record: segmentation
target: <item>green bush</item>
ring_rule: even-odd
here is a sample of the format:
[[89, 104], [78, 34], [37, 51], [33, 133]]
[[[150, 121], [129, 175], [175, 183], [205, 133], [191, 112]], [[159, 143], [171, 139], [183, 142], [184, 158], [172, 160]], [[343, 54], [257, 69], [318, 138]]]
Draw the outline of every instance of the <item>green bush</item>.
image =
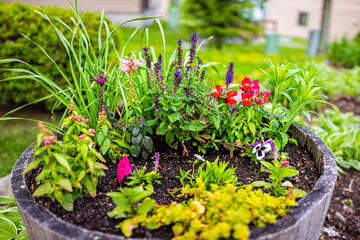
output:
[[[0, 59], [11, 58], [21, 59], [39, 69], [42, 73], [55, 80], [60, 85], [65, 82], [53, 64], [45, 54], [33, 43], [21, 35], [23, 34], [30, 38], [44, 48], [51, 57], [59, 66], [64, 72], [66, 76], [70, 77], [71, 75], [67, 54], [52, 25], [45, 19], [36, 12], [36, 7], [29, 5], [18, 3], [0, 3]], [[0, 83], [0, 105], [16, 103], [16, 104], [31, 102], [39, 98], [48, 94], [44, 88], [40, 83], [32, 80], [6, 81]], [[88, 12], [83, 17], [86, 26], [93, 45], [98, 42], [98, 31], [101, 14]], [[60, 16], [61, 20], [70, 26], [74, 26], [71, 19], [73, 12], [69, 9], [65, 9], [58, 7], [49, 7], [40, 7], [51, 13]], [[55, 21], [55, 25], [61, 30], [70, 42], [73, 35], [71, 31]], [[4, 79], [15, 75], [15, 72], [4, 71], [0, 69], [0, 79]], [[24, 68], [25, 66], [20, 64], [14, 65], [2, 66], [6, 68]], [[55, 101], [54, 99], [49, 99], [45, 102], [48, 109], [52, 106]], [[110, 28], [115, 27], [110, 24]]]
[[348, 40], [344, 38], [339, 42], [333, 42], [330, 46], [329, 52], [328, 54], [329, 58], [334, 65], [338, 67], [348, 68], [352, 68], [356, 66], [360, 66], [360, 33], [358, 33], [358, 35], [351, 41]]
[[251, 21], [251, 10], [254, 6], [250, 0], [236, 1], [238, 0], [187, 0], [184, 4], [185, 22], [192, 32], [200, 31], [200, 35], [214, 36], [215, 40], [215, 44], [217, 48], [220, 48], [224, 42], [226, 37], [239, 36], [237, 37], [250, 38], [248, 37], [257, 31]]

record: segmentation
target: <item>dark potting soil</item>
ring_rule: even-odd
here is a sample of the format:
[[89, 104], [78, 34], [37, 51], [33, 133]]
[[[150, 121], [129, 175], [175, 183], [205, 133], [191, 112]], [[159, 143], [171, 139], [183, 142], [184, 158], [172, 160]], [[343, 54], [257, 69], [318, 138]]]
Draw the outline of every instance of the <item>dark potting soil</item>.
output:
[[322, 232], [320, 239], [322, 240], [345, 239], [360, 239], [360, 194], [359, 196], [360, 188], [360, 172], [354, 169], [346, 170], [346, 175], [342, 175], [338, 177], [335, 187], [333, 195]]
[[[197, 159], [193, 154], [199, 154], [206, 160], [213, 161], [219, 156], [219, 160], [229, 162], [228, 167], [232, 166], [236, 167], [236, 174], [239, 181], [243, 184], [248, 184], [259, 180], [270, 182], [269, 174], [263, 172], [259, 174], [260, 168], [260, 164], [257, 165], [247, 157], [241, 157], [239, 152], [234, 152], [234, 156], [230, 158], [229, 151], [221, 147], [219, 151], [208, 149], [206, 155], [197, 152], [188, 145], [189, 157], [183, 156], [181, 147], [179, 150], [170, 149], [163, 138], [158, 137], [154, 141], [154, 152], [160, 152], [159, 172], [162, 177], [159, 184], [154, 184], [154, 193], [152, 197], [159, 204], [168, 204], [174, 201], [183, 201], [184, 199], [170, 193], [182, 187], [179, 178], [179, 168], [185, 171], [193, 168], [193, 163]], [[117, 182], [116, 177], [117, 166], [113, 163], [109, 161], [107, 165], [109, 169], [105, 171], [105, 176], [101, 178], [97, 188], [97, 196], [94, 198], [87, 196], [74, 202], [74, 208], [73, 212], [67, 212], [57, 203], [52, 201], [46, 197], [41, 197], [35, 198], [37, 202], [48, 209], [60, 218], [75, 225], [86, 228], [114, 234], [122, 235], [121, 230], [115, 227], [122, 221], [108, 217], [107, 213], [112, 210], [115, 206], [110, 197], [105, 196], [107, 192], [111, 192], [118, 191], [119, 187], [126, 187], [126, 176], [121, 184]], [[283, 151], [288, 153], [288, 158], [290, 165], [295, 167], [300, 173], [298, 176], [286, 178], [297, 188], [309, 192], [314, 186], [319, 177], [319, 173], [315, 167], [310, 154], [304, 149], [293, 144], [288, 144]], [[157, 230], [148, 230], [144, 228], [139, 228], [135, 229], [132, 237], [149, 238], [153, 236], [164, 239], [171, 239], [173, 236], [171, 230], [171, 225]], [[150, 172], [154, 167], [154, 156], [147, 161], [143, 160], [138, 160], [134, 162], [138, 170], [145, 165]], [[38, 168], [33, 174], [29, 187], [32, 193], [36, 188], [35, 177], [41, 171]]]

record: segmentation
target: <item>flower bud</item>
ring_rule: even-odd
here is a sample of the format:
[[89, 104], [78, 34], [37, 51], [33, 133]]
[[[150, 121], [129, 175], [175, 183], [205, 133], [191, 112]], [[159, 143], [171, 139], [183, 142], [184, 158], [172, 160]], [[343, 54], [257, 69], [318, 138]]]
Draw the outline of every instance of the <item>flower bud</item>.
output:
[[95, 135], [96, 131], [95, 129], [89, 129], [89, 133], [90, 131], [93, 135], [94, 133]]
[[74, 121], [78, 121], [79, 120], [78, 116], [74, 116], [73, 119]]
[[45, 146], [46, 145], [50, 145], [51, 142], [49, 140], [45, 140], [47, 141], [44, 141]]

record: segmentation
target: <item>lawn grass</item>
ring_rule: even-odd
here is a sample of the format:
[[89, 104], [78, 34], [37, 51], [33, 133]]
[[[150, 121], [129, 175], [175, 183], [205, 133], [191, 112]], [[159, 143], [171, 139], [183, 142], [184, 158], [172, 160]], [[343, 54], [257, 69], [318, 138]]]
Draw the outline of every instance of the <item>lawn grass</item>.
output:
[[[198, 56], [204, 63], [215, 62], [223, 64], [216, 67], [221, 76], [214, 70], [209, 70], [206, 77], [217, 84], [224, 84], [224, 77], [229, 63], [233, 62], [235, 66], [235, 81], [240, 82], [244, 77], [259, 78], [261, 82], [266, 76], [259, 68], [266, 70], [268, 67], [268, 61], [286, 63], [303, 61], [309, 59], [305, 55], [306, 41], [300, 39], [294, 39], [294, 46], [288, 43], [283, 46], [280, 44], [280, 53], [268, 55], [263, 54], [264, 43], [252, 44], [233, 44], [225, 44], [222, 49], [217, 49], [207, 45], [199, 51]], [[0, 143], [0, 177], [9, 174], [15, 162], [23, 151], [35, 140], [37, 132], [36, 123], [20, 121], [0, 121], [0, 130], [1, 134]], [[161, 35], [158, 24], [153, 24], [149, 29], [149, 46], [153, 46], [157, 54], [165, 52], [167, 60], [177, 47], [177, 38], [185, 39], [184, 49], [188, 49], [190, 45], [189, 42], [190, 32], [183, 31], [170, 31], [164, 27], [166, 38], [166, 50], [164, 51]], [[124, 54], [127, 55], [136, 49], [136, 53], [140, 53], [146, 45], [146, 39], [143, 34], [145, 29], [139, 29], [132, 39], [127, 45]], [[31, 110], [20, 113], [20, 117], [38, 119], [55, 123], [57, 120], [50, 120], [51, 113], [35, 113]], [[117, 44], [120, 54], [128, 39], [135, 30], [135, 28], [120, 28], [123, 38]], [[7, 111], [0, 111], [0, 117]], [[200, 31], [200, 42], [202, 37]], [[19, 117], [19, 114], [14, 115]]]

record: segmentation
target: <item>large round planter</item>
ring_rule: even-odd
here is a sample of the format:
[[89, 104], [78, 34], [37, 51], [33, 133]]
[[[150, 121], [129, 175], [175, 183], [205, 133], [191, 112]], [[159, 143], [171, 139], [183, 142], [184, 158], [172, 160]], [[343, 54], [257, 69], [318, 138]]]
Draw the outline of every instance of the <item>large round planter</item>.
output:
[[[319, 238], [329, 205], [335, 184], [337, 171], [335, 158], [333, 154], [326, 144], [317, 136], [304, 127], [293, 125], [291, 129], [293, 134], [293, 138], [297, 139], [300, 144], [311, 153], [316, 166], [321, 175], [312, 191], [299, 201], [299, 206], [291, 209], [288, 216], [280, 219], [274, 224], [270, 224], [261, 228], [251, 227], [251, 234], [250, 239], [256, 239], [311, 240], [318, 240]], [[12, 170], [11, 183], [11, 187], [29, 236], [33, 240], [53, 240], [74, 239], [78, 240], [99, 239], [124, 239], [124, 237], [84, 229], [63, 221], [58, 218], [44, 207], [36, 203], [28, 188], [29, 182], [28, 174], [22, 175], [23, 171], [32, 160], [33, 156], [33, 146], [30, 146], [20, 157]]]

